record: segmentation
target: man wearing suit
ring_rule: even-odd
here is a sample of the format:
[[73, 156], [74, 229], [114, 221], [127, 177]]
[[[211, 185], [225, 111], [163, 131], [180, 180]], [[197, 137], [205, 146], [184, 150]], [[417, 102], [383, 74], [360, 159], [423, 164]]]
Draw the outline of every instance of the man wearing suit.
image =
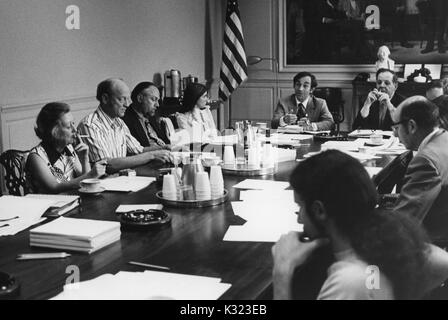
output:
[[300, 72], [294, 77], [293, 81], [295, 93], [287, 97], [280, 99], [275, 110], [273, 118], [271, 122], [271, 127], [275, 129], [276, 128], [292, 124], [296, 124], [297, 120], [306, 121], [307, 125], [306, 130], [320, 131], [325, 130], [330, 130], [333, 128], [334, 122], [332, 115], [328, 108], [325, 100], [313, 96], [312, 93], [317, 86], [317, 82], [315, 76], [308, 72]]
[[131, 94], [132, 104], [127, 109], [123, 118], [131, 133], [140, 143], [143, 147], [148, 147], [152, 150], [169, 149], [169, 146], [158, 136], [156, 131], [150, 121], [150, 117], [154, 117], [159, 106], [160, 93], [157, 87], [151, 82], [140, 82], [134, 89]]
[[369, 93], [353, 125], [353, 129], [376, 129], [390, 131], [392, 123], [391, 115], [395, 110], [395, 109], [404, 99], [399, 95], [395, 94], [395, 92], [398, 87], [398, 82], [397, 77], [393, 71], [388, 69], [379, 69], [376, 74], [377, 81], [376, 84], [376, 88]]
[[394, 212], [409, 214], [422, 222], [428, 232], [430, 237], [434, 239], [448, 234], [448, 132], [438, 127], [438, 110], [437, 106], [424, 97], [416, 96], [407, 99], [399, 106], [393, 116], [394, 123], [392, 127], [402, 143], [410, 150], [416, 152], [407, 169], [404, 181], [397, 204], [395, 205]]

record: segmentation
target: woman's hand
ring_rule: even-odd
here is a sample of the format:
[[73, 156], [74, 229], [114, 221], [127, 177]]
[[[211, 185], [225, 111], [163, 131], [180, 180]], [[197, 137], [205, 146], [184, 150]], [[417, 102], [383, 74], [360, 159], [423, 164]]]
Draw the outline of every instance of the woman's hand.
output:
[[89, 149], [87, 145], [85, 143], [81, 142], [75, 146], [74, 149], [80, 159], [84, 159], [83, 160], [88, 157], [88, 153]]

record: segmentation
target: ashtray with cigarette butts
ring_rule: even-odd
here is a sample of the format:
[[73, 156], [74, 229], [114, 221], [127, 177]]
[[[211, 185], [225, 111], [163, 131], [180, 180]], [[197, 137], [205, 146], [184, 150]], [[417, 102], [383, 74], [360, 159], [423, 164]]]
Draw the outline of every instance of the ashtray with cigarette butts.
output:
[[135, 229], [166, 225], [171, 222], [171, 216], [163, 210], [156, 209], [152, 209], [146, 210], [141, 209], [125, 212], [120, 214], [120, 222], [123, 227], [132, 228], [137, 228]]

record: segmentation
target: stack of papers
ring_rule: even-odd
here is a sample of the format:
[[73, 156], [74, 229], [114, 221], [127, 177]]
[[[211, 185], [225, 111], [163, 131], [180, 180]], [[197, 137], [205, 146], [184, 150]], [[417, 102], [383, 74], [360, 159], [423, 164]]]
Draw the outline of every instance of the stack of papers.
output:
[[271, 190], [260, 191], [256, 190], [240, 191], [240, 199], [243, 201], [236, 201], [231, 203], [234, 213], [248, 222], [241, 226], [230, 226], [227, 231], [224, 237], [223, 241], [245, 241], [268, 242], [275, 242], [279, 239], [281, 235], [292, 231], [303, 232], [303, 226], [297, 222], [297, 213], [300, 207], [295, 203], [293, 190], [278, 190], [274, 192]]
[[101, 181], [101, 186], [105, 188], [106, 191], [133, 192], [138, 191], [148, 186], [157, 179], [153, 177], [131, 176], [118, 176], [120, 177], [108, 178]]
[[91, 253], [96, 251], [120, 239], [121, 232], [119, 222], [69, 218], [62, 217], [31, 230], [30, 233], [30, 246], [44, 247]]
[[27, 197], [22, 197], [5, 195], [5, 196], [0, 197], [0, 236], [13, 235], [46, 219], [41, 216], [56, 202], [52, 199], [46, 199]]
[[355, 130], [348, 134], [349, 138], [350, 137], [368, 138], [373, 134], [377, 134], [390, 137], [394, 136], [392, 131], [375, 130], [369, 129], [358, 129], [360, 130]]
[[53, 298], [53, 300], [151, 300], [216, 300], [230, 288], [232, 284], [222, 283], [220, 278], [206, 277], [174, 273], [153, 271], [137, 272], [125, 272], [121, 271], [115, 275], [109, 274], [105, 274], [91, 280], [65, 285], [62, 293]]
[[316, 134], [330, 133], [331, 132], [330, 130], [316, 131], [309, 131], [307, 130], [303, 131], [302, 127], [301, 127], [298, 125], [286, 125], [288, 126], [280, 127], [277, 130], [278, 133], [303, 133], [315, 135]]
[[54, 200], [54, 201], [50, 208], [45, 212], [44, 217], [51, 217], [60, 216], [66, 213], [75, 208], [79, 205], [79, 196], [73, 195], [63, 195], [41, 194], [29, 194], [24, 197], [28, 198]]

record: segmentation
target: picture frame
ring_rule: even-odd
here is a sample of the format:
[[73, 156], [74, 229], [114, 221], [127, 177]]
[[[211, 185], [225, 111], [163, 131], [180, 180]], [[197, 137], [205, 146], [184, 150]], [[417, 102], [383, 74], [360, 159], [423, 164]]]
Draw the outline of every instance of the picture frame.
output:
[[[342, 71], [373, 72], [379, 46], [386, 45], [391, 50], [390, 58], [395, 61], [396, 68], [400, 68], [406, 64], [437, 64], [442, 65], [448, 63], [448, 54], [439, 52], [437, 39], [431, 52], [422, 53], [430, 43], [428, 32], [429, 20], [425, 20], [419, 8], [422, 0], [330, 0], [341, 11], [343, 7], [342, 3], [348, 4], [355, 3], [360, 4], [358, 12], [363, 16], [363, 20], [346, 19], [341, 16], [341, 23], [323, 27], [309, 16], [306, 12], [316, 12], [316, 4], [326, 2], [326, 0], [278, 0], [279, 8], [279, 66], [280, 72], [300, 70], [305, 65], [314, 69], [335, 72]], [[404, 9], [398, 10], [400, 3], [404, 4]], [[307, 32], [312, 26], [316, 29]], [[397, 9], [401, 14], [397, 16]]]

